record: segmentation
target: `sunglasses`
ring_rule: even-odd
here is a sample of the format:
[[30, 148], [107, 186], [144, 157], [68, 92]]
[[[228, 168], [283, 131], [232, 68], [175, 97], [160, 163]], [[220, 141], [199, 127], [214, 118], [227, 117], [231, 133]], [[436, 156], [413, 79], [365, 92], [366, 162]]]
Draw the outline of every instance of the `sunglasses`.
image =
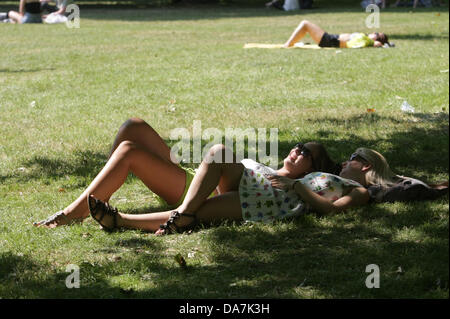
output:
[[312, 166], [315, 171], [314, 157], [312, 155], [311, 149], [310, 151], [303, 143], [299, 142], [294, 147], [294, 149], [296, 149], [298, 148], [300, 152], [299, 154], [304, 156], [302, 157], [310, 157], [311, 159]]
[[350, 157], [349, 161], [353, 161], [354, 160], [359, 161], [363, 160], [365, 162], [369, 162], [366, 159], [359, 154], [355, 153], [353, 153]]

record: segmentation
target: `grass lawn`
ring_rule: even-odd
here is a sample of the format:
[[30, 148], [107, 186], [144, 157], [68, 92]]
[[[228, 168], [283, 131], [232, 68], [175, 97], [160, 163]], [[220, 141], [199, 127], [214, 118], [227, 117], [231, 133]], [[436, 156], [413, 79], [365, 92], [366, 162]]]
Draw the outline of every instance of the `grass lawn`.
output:
[[[146, 119], [170, 144], [169, 133], [174, 127], [192, 129], [194, 120], [200, 120], [203, 128], [279, 128], [279, 162], [295, 142], [315, 140], [325, 144], [333, 158], [344, 161], [358, 145], [373, 148], [384, 154], [395, 172], [431, 181], [448, 180], [449, 140], [449, 8], [419, 9], [389, 9], [381, 13], [381, 28], [397, 46], [393, 49], [329, 50], [286, 50], [242, 49], [245, 42], [283, 43], [302, 19], [313, 21], [332, 33], [354, 31], [371, 32], [364, 25], [367, 14], [357, 8], [286, 13], [260, 8], [205, 7], [200, 9], [184, 8], [154, 9], [82, 9], [80, 29], [69, 29], [62, 25], [1, 25], [0, 79], [0, 298], [386, 298], [449, 298], [449, 196], [436, 201], [371, 205], [331, 217], [307, 215], [293, 221], [270, 224], [227, 224], [194, 232], [160, 238], [136, 230], [106, 234], [90, 217], [81, 225], [50, 230], [34, 228], [31, 223], [62, 209], [78, 196], [104, 165], [113, 138], [119, 126], [131, 116]], [[130, 176], [126, 183], [110, 200], [122, 211], [140, 213], [159, 209], [155, 196], [137, 179]], [[66, 289], [66, 267], [71, 264], [80, 266], [81, 289]], [[375, 264], [380, 267], [380, 289], [366, 289], [366, 265]], [[187, 260], [187, 269], [181, 268], [174, 259], [179, 253]], [[416, 109], [411, 114], [400, 111], [404, 100]]]

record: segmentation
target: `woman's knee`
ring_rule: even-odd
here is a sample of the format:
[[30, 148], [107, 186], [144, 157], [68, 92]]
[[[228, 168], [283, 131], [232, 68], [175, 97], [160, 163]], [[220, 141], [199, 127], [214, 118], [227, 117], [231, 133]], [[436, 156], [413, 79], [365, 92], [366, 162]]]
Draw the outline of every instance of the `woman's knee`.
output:
[[127, 120], [120, 126], [120, 130], [129, 130], [140, 126], [144, 124], [147, 124], [144, 120], [137, 117], [132, 117]]
[[125, 140], [120, 143], [114, 153], [116, 153], [116, 156], [123, 158], [127, 158], [128, 157], [138, 148], [137, 144], [131, 141], [127, 140]]
[[228, 148], [223, 144], [216, 144], [211, 147], [208, 152], [205, 159], [208, 163], [213, 163], [211, 162], [220, 163], [232, 163], [234, 160], [234, 156], [233, 151]]

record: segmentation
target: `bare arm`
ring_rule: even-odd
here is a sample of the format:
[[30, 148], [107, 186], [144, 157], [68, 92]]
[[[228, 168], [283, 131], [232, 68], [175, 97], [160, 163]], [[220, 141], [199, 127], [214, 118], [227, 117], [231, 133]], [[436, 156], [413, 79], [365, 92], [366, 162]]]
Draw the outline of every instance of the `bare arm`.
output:
[[374, 45], [372, 46], [377, 47], [381, 47], [384, 45], [382, 43], [378, 41], [374, 41]]
[[19, 11], [20, 15], [24, 15], [25, 11], [25, 0], [21, 0], [19, 6]]
[[370, 198], [368, 192], [365, 188], [360, 187], [356, 187], [352, 189], [350, 193], [333, 202], [315, 193], [301, 183], [295, 183], [295, 192], [300, 195], [303, 200], [308, 203], [316, 210], [321, 213], [327, 214], [331, 213], [332, 214], [340, 212], [350, 207], [356, 206], [360, 206], [366, 204]]
[[[298, 181], [294, 186], [295, 192], [300, 195], [302, 199], [313, 207], [317, 211], [324, 214], [337, 213], [343, 211], [349, 207], [365, 205], [370, 199], [368, 191], [362, 187], [356, 187], [351, 190], [350, 193], [333, 202], [315, 193]], [[291, 188], [294, 183], [294, 180], [284, 177], [276, 176], [267, 177], [272, 181], [272, 186], [278, 188], [287, 189]]]

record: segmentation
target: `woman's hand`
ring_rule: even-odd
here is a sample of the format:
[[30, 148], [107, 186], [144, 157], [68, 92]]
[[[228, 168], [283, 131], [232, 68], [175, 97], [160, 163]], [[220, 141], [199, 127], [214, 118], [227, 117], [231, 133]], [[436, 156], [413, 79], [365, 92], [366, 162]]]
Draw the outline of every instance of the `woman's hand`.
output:
[[378, 41], [374, 41], [374, 45], [372, 46], [377, 47], [381, 47], [384, 45], [382, 43]]
[[280, 189], [287, 191], [291, 189], [292, 189], [292, 185], [294, 184], [295, 180], [292, 179], [287, 177], [275, 175], [266, 175], [266, 179], [267, 178], [271, 181], [272, 187]]

